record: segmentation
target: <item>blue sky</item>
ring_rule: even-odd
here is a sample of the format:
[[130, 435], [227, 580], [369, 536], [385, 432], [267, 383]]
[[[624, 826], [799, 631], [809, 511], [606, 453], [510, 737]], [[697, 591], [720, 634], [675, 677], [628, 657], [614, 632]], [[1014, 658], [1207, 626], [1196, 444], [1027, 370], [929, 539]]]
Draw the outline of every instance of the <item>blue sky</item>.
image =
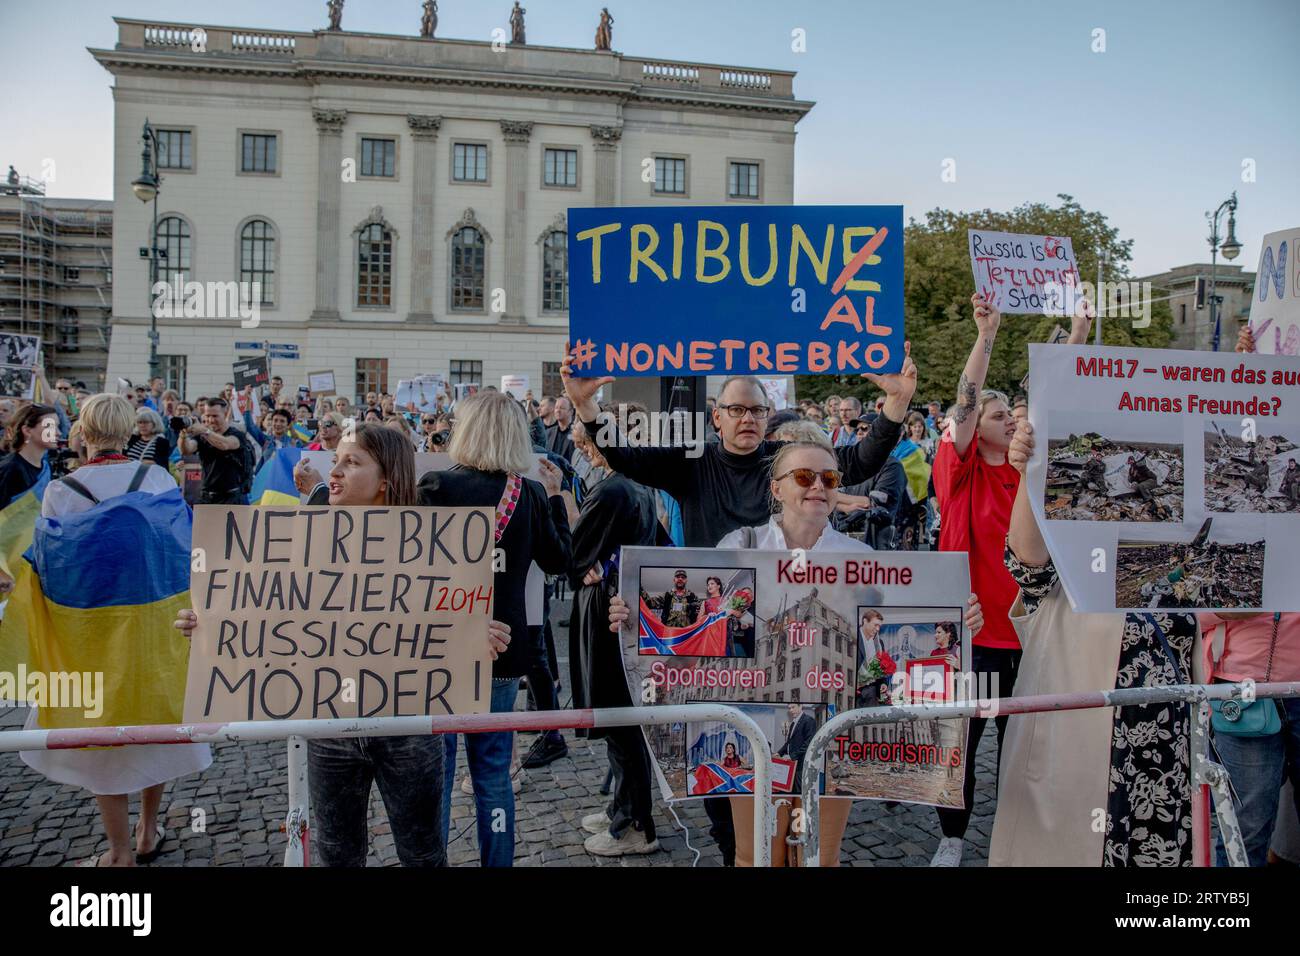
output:
[[[615, 49], [629, 54], [798, 71], [795, 94], [819, 104], [798, 127], [795, 201], [902, 203], [908, 216], [933, 208], [1004, 208], [1069, 192], [1086, 208], [1102, 210], [1133, 244], [1136, 274], [1209, 259], [1204, 214], [1237, 189], [1241, 265], [1254, 269], [1262, 234], [1300, 224], [1300, 88], [1295, 85], [1300, 4], [1292, 0], [1098, 2], [1058, 5], [1022, 0], [915, 0], [887, 3], [870, 0], [613, 0]], [[50, 195], [107, 198], [111, 195], [112, 78], [86, 53], [86, 47], [110, 47], [117, 38], [112, 16], [306, 31], [327, 24], [324, 0], [224, 0], [219, 4], [172, 0], [0, 0], [0, 81], [6, 94], [0, 160], [36, 177], [46, 157], [57, 162]], [[527, 0], [529, 42], [589, 48], [602, 0]], [[439, 35], [484, 40], [506, 22], [512, 0], [441, 0]], [[348, 0], [342, 25], [356, 31], [415, 34], [420, 20], [420, 0]], [[806, 31], [806, 53], [792, 50], [792, 30]], [[945, 159], [955, 159], [956, 182], [940, 179]], [[1255, 183], [1242, 182], [1242, 162], [1254, 159]], [[1105, 30], [1105, 52], [1093, 52], [1095, 29]]]

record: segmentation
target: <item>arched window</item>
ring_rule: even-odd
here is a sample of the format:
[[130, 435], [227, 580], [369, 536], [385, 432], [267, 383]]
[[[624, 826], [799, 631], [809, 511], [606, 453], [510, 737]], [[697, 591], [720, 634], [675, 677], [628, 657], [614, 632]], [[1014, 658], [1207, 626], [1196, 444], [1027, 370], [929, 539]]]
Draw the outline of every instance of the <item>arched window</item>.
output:
[[483, 310], [484, 298], [486, 263], [486, 245], [483, 234], [477, 227], [463, 226], [455, 231], [451, 245], [451, 305], [452, 309]]
[[553, 229], [546, 234], [542, 243], [542, 312], [564, 312], [568, 310], [567, 268], [568, 240], [567, 231]]
[[276, 298], [276, 249], [276, 233], [272, 224], [263, 219], [253, 219], [244, 224], [240, 231], [240, 298], [246, 304], [251, 304], [253, 284], [260, 285], [260, 293], [257, 302], [262, 305], [273, 305]]
[[391, 307], [393, 247], [393, 233], [382, 223], [375, 222], [361, 228], [358, 235], [357, 307]]
[[192, 259], [192, 236], [190, 224], [180, 216], [167, 216], [157, 222], [156, 243], [158, 249], [157, 280], [169, 283], [172, 301], [178, 304], [184, 302], [183, 291], [184, 282], [191, 277]]

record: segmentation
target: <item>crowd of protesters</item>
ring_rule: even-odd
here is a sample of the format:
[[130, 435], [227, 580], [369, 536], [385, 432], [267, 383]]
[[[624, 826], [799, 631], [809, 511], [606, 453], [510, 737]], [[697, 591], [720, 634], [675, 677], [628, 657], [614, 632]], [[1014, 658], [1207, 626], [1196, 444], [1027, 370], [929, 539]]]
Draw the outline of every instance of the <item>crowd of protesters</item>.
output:
[[[277, 375], [261, 395], [228, 382], [220, 394], [186, 400], [158, 379], [109, 397], [61, 380], [36, 403], [4, 400], [6, 454], [0, 461], [0, 508], [46, 480], [45, 515], [81, 505], [79, 483], [110, 497], [179, 480], [187, 460], [202, 468], [196, 506], [246, 504], [258, 469], [287, 448], [334, 452], [327, 477], [302, 462], [294, 481], [314, 504], [479, 505], [498, 509], [497, 544], [510, 558], [494, 583], [492, 711], [513, 711], [524, 688], [531, 708], [557, 709], [567, 680], [574, 708], [632, 706], [616, 638], [630, 612], [618, 596], [618, 557], [624, 545], [835, 550], [930, 549], [968, 554], [972, 592], [966, 620], [976, 674], [995, 674], [1000, 697], [1219, 680], [1300, 680], [1300, 614], [1079, 614], [1072, 611], [1029, 506], [1024, 472], [1037, 440], [1027, 419], [1027, 400], [984, 388], [1001, 317], [989, 301], [972, 296], [976, 341], [950, 396], [916, 404], [917, 369], [909, 352], [898, 374], [868, 374], [854, 391], [777, 410], [758, 378], [733, 375], [707, 403], [703, 448], [652, 445], [618, 430], [641, 407], [597, 403], [610, 379], [573, 377], [569, 354], [561, 366], [565, 394], [520, 400], [489, 387], [455, 402], [441, 394], [431, 408], [400, 407], [389, 393], [312, 398], [287, 391]], [[1185, 703], [996, 718], [1000, 789], [990, 855], [993, 864], [1191, 865], [1190, 709]], [[445, 865], [458, 739], [313, 740], [309, 749], [317, 863], [364, 865], [370, 786], [379, 785], [403, 865]], [[80, 783], [97, 794], [111, 848], [94, 865], [148, 863], [166, 835], [156, 825], [163, 781], [207, 766], [206, 748], [143, 774], [119, 774], [121, 754], [70, 754], [66, 770], [47, 760], [27, 761], [54, 779]], [[1300, 804], [1279, 802], [1284, 783], [1300, 781], [1300, 703], [1276, 702], [1277, 733], [1252, 737], [1216, 735], [1216, 752], [1231, 775], [1250, 864], [1264, 865], [1275, 828], [1294, 828]], [[512, 733], [468, 735], [464, 746], [483, 865], [510, 866], [514, 853], [514, 797], [520, 773], [564, 757], [568, 745], [551, 731], [520, 757]], [[604, 738], [614, 787], [608, 806], [582, 819], [587, 852], [603, 857], [657, 852], [652, 758], [638, 727], [586, 732]], [[725, 865], [752, 861], [752, 803], [737, 797], [704, 801]], [[963, 810], [937, 810], [942, 836], [931, 865], [959, 865], [975, 800], [975, 759], [966, 759]], [[570, 673], [559, 673], [548, 605], [571, 587]], [[826, 800], [819, 849], [823, 866], [837, 864], [849, 802]], [[144, 811], [130, 852], [126, 793], [144, 790]], [[417, 476], [415, 454], [449, 453], [452, 468]], [[1086, 308], [1074, 317], [1068, 345], [1086, 341], [1091, 318]], [[965, 749], [973, 758], [987, 723], [976, 717]], [[773, 859], [795, 864], [778, 832]], [[176, 627], [189, 634], [197, 618], [184, 611]], [[1204, 662], [1193, 660], [1197, 633], [1203, 635]], [[1243, 331], [1237, 350], [1254, 351], [1250, 333]], [[1095, 807], [1105, 808], [1105, 827], [1094, 826]]]

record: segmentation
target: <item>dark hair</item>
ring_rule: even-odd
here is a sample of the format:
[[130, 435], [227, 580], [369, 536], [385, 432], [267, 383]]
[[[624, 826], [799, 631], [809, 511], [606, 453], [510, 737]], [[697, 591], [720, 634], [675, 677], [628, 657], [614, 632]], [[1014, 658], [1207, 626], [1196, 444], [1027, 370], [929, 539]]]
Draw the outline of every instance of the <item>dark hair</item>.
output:
[[36, 426], [46, 416], [57, 416], [57, 412], [53, 407], [41, 404], [31, 404], [17, 411], [11, 416], [8, 426], [8, 438], [11, 449], [16, 452], [21, 450], [26, 440], [23, 429]]
[[721, 578], [716, 576], [708, 576], [706, 579], [706, 587], [708, 582], [717, 582], [719, 592], [721, 593], [723, 590], [723, 584]]
[[293, 417], [285, 408], [275, 408], [270, 414], [270, 418], [281, 417], [288, 423], [292, 425]]
[[945, 621], [936, 623], [936, 642], [939, 632], [942, 631], [948, 635], [948, 649], [954, 648], [958, 642], [958, 630], [956, 624]]
[[883, 620], [883, 614], [875, 608], [866, 608], [860, 616], [860, 621], [863, 619], [874, 619]]
[[418, 503], [413, 444], [405, 435], [386, 427], [362, 423], [357, 425], [354, 434], [355, 443], [376, 461], [387, 484], [385, 505], [414, 505]]
[[210, 407], [216, 407], [227, 408], [229, 403], [223, 398], [218, 396], [207, 399], [207, 405]]

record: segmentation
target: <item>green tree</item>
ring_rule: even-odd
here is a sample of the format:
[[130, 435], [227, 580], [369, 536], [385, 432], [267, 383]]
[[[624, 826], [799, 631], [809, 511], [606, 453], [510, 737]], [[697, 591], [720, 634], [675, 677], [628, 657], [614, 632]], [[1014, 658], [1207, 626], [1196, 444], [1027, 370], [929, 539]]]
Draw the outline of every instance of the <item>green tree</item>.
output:
[[[905, 232], [904, 267], [904, 303], [907, 332], [918, 369], [917, 404], [934, 399], [948, 406], [955, 398], [956, 384], [976, 335], [970, 298], [974, 290], [968, 247], [968, 228], [1070, 237], [1082, 279], [1096, 282], [1099, 251], [1109, 253], [1105, 281], [1128, 280], [1132, 241], [1121, 239], [1102, 213], [1083, 209], [1071, 196], [1062, 194], [1056, 207], [1041, 203], [1025, 203], [1005, 213], [988, 209], [965, 213], [939, 209], [926, 213], [924, 221], [910, 220]], [[1029, 315], [1004, 315], [991, 361], [986, 386], [1015, 393], [1028, 368], [1028, 343], [1047, 341], [1055, 324], [1069, 329], [1069, 319]], [[1116, 346], [1165, 347], [1172, 337], [1172, 317], [1167, 301], [1151, 305], [1151, 322], [1147, 328], [1134, 328], [1132, 318], [1110, 317], [1103, 320], [1103, 344]], [[798, 376], [796, 395], [820, 400], [829, 394], [855, 395], [867, 402], [874, 400], [874, 389], [858, 376]]]

